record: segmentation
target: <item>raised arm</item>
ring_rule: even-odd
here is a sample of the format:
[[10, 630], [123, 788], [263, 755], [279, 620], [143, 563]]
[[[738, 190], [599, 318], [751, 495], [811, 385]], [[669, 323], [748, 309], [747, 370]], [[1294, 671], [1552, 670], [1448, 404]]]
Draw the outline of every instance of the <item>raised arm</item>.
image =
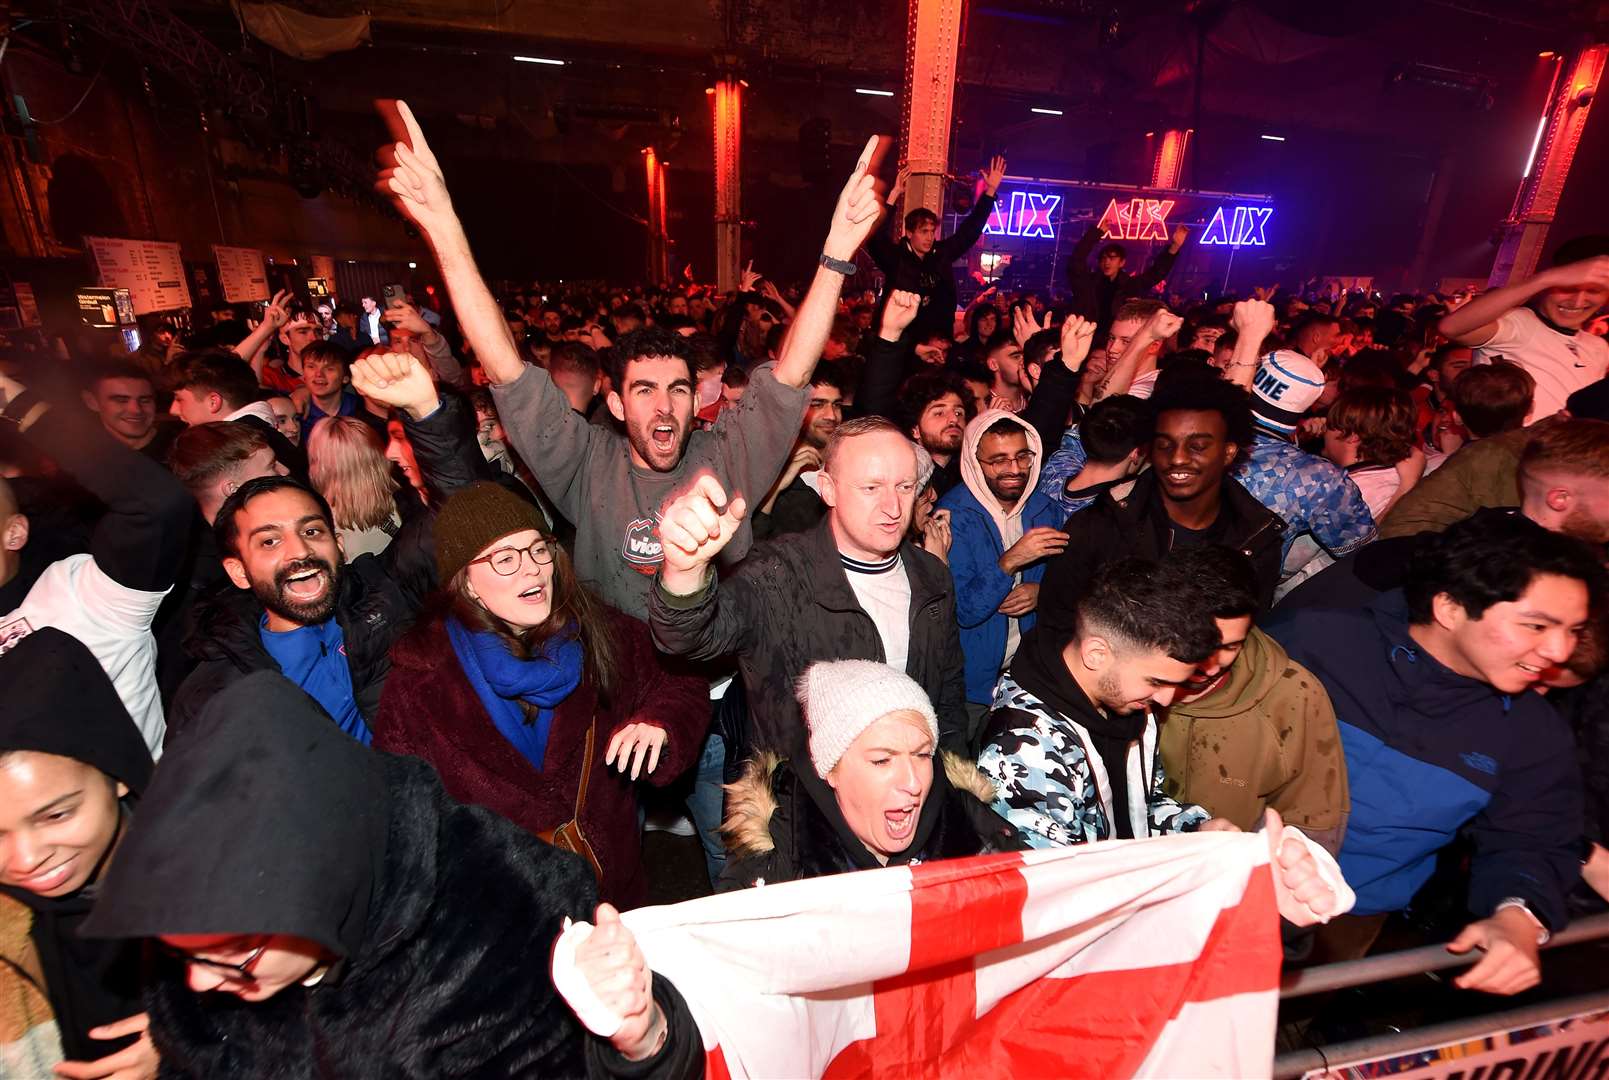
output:
[[[777, 380], [785, 385], [801, 388], [807, 385], [824, 348], [836, 313], [845, 275], [826, 266], [818, 266], [815, 276], [780, 347], [775, 372]], [[880, 138], [874, 135], [868, 142], [852, 174], [837, 199], [822, 254], [835, 262], [848, 263], [876, 226], [882, 207], [870, 166]]]
[[1231, 323], [1238, 336], [1229, 362], [1224, 371], [1224, 379], [1249, 390], [1259, 361], [1262, 345], [1275, 325], [1275, 313], [1272, 305], [1262, 300], [1246, 300], [1235, 303], [1231, 316]]
[[954, 234], [940, 242], [941, 261], [950, 262], [960, 258], [976, 244], [988, 222], [995, 202], [996, 193], [1005, 174], [1006, 162], [1004, 157], [995, 155], [984, 175], [984, 191], [967, 217], [958, 225]]
[[877, 335], [867, 349], [865, 366], [855, 400], [860, 415], [879, 415], [897, 422], [898, 393], [912, 347], [902, 341], [904, 332], [920, 309], [920, 297], [915, 292], [894, 289], [888, 294]]
[[1059, 444], [1067, 425], [1069, 416], [1077, 401], [1082, 369], [1089, 352], [1095, 328], [1094, 323], [1071, 313], [1061, 326], [1061, 347], [1058, 352], [1058, 360], [1043, 365], [1039, 381], [1020, 417], [1034, 427], [1041, 437], [1042, 448]]
[[1543, 291], [1557, 287], [1576, 287], [1609, 289], [1609, 255], [1551, 268], [1518, 283], [1489, 291], [1448, 313], [1438, 324], [1439, 332], [1458, 344], [1477, 347], [1488, 344], [1498, 331], [1497, 321], [1507, 312], [1524, 304]]
[[1137, 373], [1141, 359], [1147, 350], [1177, 333], [1183, 319], [1164, 308], [1155, 312], [1130, 342], [1125, 350], [1097, 386], [1094, 400], [1098, 401], [1110, 396], [1127, 393]]
[[397, 141], [382, 149], [383, 166], [376, 187], [381, 193], [394, 199], [399, 208], [420, 228], [433, 250], [464, 336], [492, 384], [510, 383], [519, 377], [525, 365], [511, 337], [503, 314], [477, 269], [464, 230], [452, 206], [439, 163], [427, 143], [414, 115], [404, 101], [396, 100], [393, 109], [379, 103]]
[[262, 368], [266, 361], [266, 350], [273, 337], [289, 320], [289, 303], [291, 296], [288, 290], [279, 290], [265, 307], [262, 319], [247, 337], [233, 347], [233, 351], [250, 364], [254, 373], [260, 378]]
[[[91, 546], [95, 566], [115, 584], [137, 592], [160, 593], [172, 587], [186, 552], [195, 505], [188, 492], [167, 469], [110, 437], [88, 411], [51, 408], [16, 381], [0, 373], [0, 418], [15, 423], [23, 436], [107, 505], [108, 511], [95, 526]], [[95, 617], [108, 620], [113, 613], [102, 611]]]

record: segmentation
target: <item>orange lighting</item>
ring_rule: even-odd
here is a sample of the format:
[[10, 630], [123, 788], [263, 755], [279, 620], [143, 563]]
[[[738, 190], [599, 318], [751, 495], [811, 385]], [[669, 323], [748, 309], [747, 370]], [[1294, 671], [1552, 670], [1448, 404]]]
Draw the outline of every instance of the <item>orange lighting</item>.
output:
[[743, 85], [741, 81], [728, 77], [718, 82], [714, 90], [713, 113], [715, 205], [717, 287], [722, 291], [736, 290], [738, 283], [738, 268], [741, 243], [741, 210], [740, 163]]
[[1182, 176], [1182, 170], [1190, 136], [1188, 131], [1170, 129], [1164, 132], [1154, 160], [1151, 186], [1155, 188], [1173, 189], [1178, 187]]
[[1542, 59], [1549, 59], [1555, 57], [1557, 54], [1553, 51], [1542, 51], [1537, 55]]

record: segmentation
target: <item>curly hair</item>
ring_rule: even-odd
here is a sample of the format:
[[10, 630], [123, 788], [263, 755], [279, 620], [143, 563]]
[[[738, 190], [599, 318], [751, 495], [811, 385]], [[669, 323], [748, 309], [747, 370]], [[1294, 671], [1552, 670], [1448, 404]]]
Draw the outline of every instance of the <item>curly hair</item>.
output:
[[1223, 417], [1226, 429], [1226, 439], [1237, 446], [1239, 455], [1244, 456], [1255, 437], [1250, 394], [1239, 386], [1217, 377], [1185, 371], [1174, 377], [1160, 376], [1149, 400], [1152, 416], [1157, 417], [1168, 411], [1216, 411]]

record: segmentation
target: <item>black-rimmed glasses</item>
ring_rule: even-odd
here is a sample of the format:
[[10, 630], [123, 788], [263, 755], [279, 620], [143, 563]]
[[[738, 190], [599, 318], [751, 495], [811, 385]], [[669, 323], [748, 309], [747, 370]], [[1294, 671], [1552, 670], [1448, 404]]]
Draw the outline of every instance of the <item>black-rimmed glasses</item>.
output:
[[257, 983], [257, 978], [251, 970], [266, 950], [269, 942], [265, 941], [249, 952], [240, 963], [232, 963], [198, 956], [164, 942], [157, 942], [161, 950], [182, 964], [198, 966], [233, 981], [249, 985]]

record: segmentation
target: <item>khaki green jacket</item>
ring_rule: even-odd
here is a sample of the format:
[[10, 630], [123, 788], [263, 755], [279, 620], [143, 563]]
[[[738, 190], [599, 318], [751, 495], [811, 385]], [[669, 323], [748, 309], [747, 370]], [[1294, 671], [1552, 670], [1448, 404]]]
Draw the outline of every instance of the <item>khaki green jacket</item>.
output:
[[1316, 677], [1286, 654], [1283, 647], [1255, 627], [1224, 680], [1201, 699], [1171, 706], [1161, 727], [1159, 743], [1168, 794], [1184, 803], [1195, 803], [1247, 830], [1255, 829], [1268, 807], [1333, 853], [1339, 850], [1350, 805], [1345, 761], [1335, 717], [1328, 695]]

